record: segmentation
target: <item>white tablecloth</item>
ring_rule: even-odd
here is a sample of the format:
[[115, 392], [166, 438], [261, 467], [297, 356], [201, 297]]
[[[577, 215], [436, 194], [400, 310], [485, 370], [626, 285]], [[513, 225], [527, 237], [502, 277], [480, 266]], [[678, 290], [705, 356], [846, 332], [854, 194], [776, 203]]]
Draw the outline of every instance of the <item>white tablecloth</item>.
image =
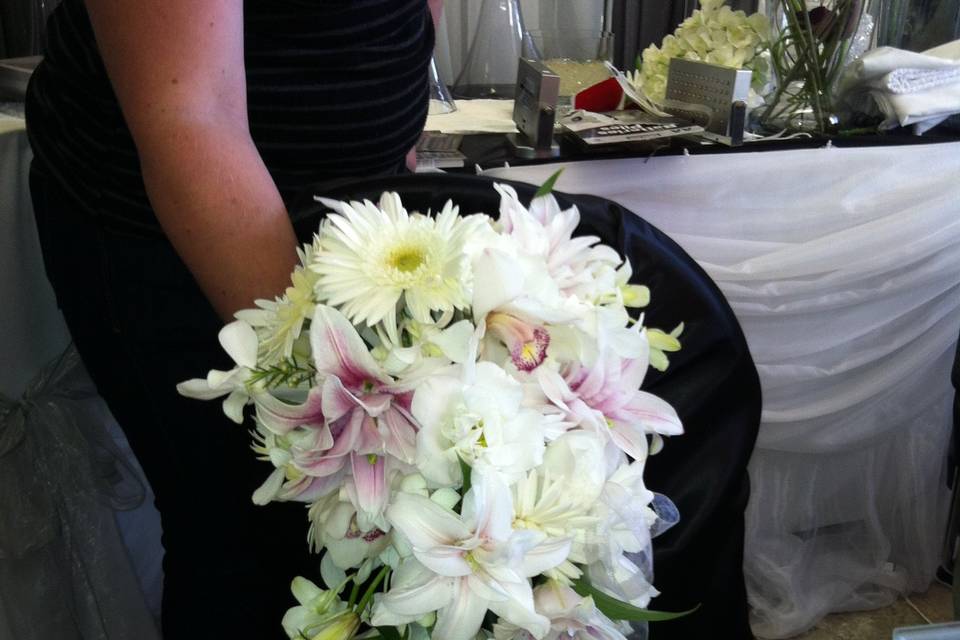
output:
[[[36, 375], [58, 357], [70, 343], [70, 336], [45, 273], [33, 213], [28, 181], [31, 155], [23, 118], [0, 114], [0, 301], [0, 395], [17, 402]], [[144, 593], [144, 605], [131, 600], [134, 606], [145, 606], [155, 616], [159, 615], [162, 579], [159, 517], [152, 503], [153, 496], [120, 429], [98, 397], [91, 409], [103, 434], [112, 441], [143, 482], [147, 493], [144, 502], [137, 509], [115, 512], [117, 527], [129, 552], [131, 568]], [[15, 593], [0, 593], [0, 611], [21, 604], [28, 607], [40, 604], [29, 601], [29, 590]], [[107, 553], [92, 546], [84, 551], [87, 561], [107, 564], [115, 561], [120, 568], [128, 564], [127, 559], [97, 558], [97, 553]], [[127, 628], [124, 620], [103, 620], [105, 629]], [[105, 611], [116, 612], [120, 598], [114, 598], [114, 603], [103, 603]], [[82, 607], [88, 595], [83, 593], [75, 604]], [[79, 612], [73, 619], [87, 620], [83, 612]], [[0, 615], [0, 637], [4, 636], [3, 620]], [[58, 629], [60, 633], [72, 634], [74, 630]], [[13, 561], [0, 555], [0, 563]], [[36, 632], [41, 633], [43, 626], [38, 622]], [[88, 631], [99, 623], [83, 628]]]
[[752, 495], [747, 512], [746, 571], [754, 632], [761, 637], [787, 637], [805, 630], [830, 611], [877, 607], [892, 601], [897, 593], [927, 588], [939, 560], [948, 496], [943, 483], [953, 395], [949, 377], [960, 321], [960, 143], [872, 148], [835, 148], [582, 162], [491, 170], [485, 174], [540, 184], [561, 166], [567, 167], [556, 186], [559, 191], [600, 195], [620, 203], [666, 232], [700, 263], [724, 292], [742, 325], [760, 375], [763, 394], [762, 426], [750, 468]]
[[0, 292], [3, 302], [0, 306], [0, 338], [2, 342], [0, 376], [0, 393], [12, 398], [18, 397], [30, 379], [50, 360], [64, 350], [71, 339], [57, 307], [43, 271], [30, 199], [28, 176], [31, 154], [22, 118], [0, 115]]

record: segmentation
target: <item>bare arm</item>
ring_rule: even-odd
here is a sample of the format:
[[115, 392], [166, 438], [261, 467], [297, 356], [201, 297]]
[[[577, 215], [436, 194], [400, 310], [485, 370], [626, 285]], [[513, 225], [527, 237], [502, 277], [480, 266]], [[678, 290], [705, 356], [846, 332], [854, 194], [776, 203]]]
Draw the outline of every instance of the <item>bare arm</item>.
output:
[[435, 29], [438, 28], [439, 22], [442, 16], [443, 0], [427, 0], [428, 4], [433, 20]]
[[86, 0], [101, 53], [140, 157], [147, 194], [164, 231], [218, 313], [226, 320], [239, 308], [250, 307], [255, 298], [272, 297], [285, 289], [296, 260], [296, 241], [284, 204], [250, 137], [246, 109], [242, 0]]

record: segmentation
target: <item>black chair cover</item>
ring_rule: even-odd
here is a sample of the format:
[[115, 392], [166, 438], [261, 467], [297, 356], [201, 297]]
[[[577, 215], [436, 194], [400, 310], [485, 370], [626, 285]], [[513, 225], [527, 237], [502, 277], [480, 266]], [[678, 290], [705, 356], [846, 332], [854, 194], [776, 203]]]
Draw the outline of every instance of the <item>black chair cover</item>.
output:
[[[583, 218], [577, 235], [595, 235], [631, 259], [635, 282], [649, 286], [652, 300], [646, 311], [645, 325], [670, 330], [683, 321], [682, 350], [672, 355], [669, 369], [661, 374], [651, 369], [643, 387], [671, 402], [682, 418], [686, 434], [667, 441], [661, 453], [649, 459], [646, 469], [647, 487], [671, 498], [680, 510], [680, 524], [654, 540], [655, 586], [663, 593], [650, 604], [652, 609], [678, 611], [700, 606], [694, 614], [678, 620], [650, 624], [652, 639], [751, 638], [743, 573], [744, 510], [749, 496], [747, 466], [759, 428], [761, 401], [758, 376], [740, 327], [725, 299], [708, 275], [672, 240], [637, 215], [608, 200], [591, 196], [555, 194], [562, 208], [576, 203]], [[297, 234], [305, 242], [313, 235], [324, 208], [312, 200], [313, 194], [340, 200], [377, 200], [382, 191], [397, 191], [408, 210], [438, 211], [449, 198], [459, 205], [462, 214], [482, 212], [497, 216], [500, 195], [492, 188], [494, 180], [480, 176], [423, 174], [318, 185], [291, 207]], [[532, 198], [536, 188], [526, 184], [502, 181], [511, 184], [524, 202]]]

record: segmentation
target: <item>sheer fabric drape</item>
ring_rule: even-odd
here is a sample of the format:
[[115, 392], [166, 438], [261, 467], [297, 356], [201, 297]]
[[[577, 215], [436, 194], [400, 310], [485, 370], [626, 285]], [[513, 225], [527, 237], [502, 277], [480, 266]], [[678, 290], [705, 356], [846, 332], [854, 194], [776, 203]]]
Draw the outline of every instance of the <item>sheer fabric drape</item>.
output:
[[[745, 568], [753, 613], [753, 631], [762, 638], [783, 638], [803, 632], [828, 612], [879, 607], [905, 592], [926, 589], [938, 563], [948, 499], [944, 476], [953, 392], [948, 379], [960, 325], [960, 167], [960, 143], [891, 147], [806, 150], [584, 162], [569, 165], [557, 184], [557, 190], [601, 195], [619, 202], [666, 232], [692, 255], [720, 286], [740, 320], [760, 375], [764, 401], [762, 425], [751, 467], [752, 497], [748, 507]], [[555, 164], [488, 171], [492, 175], [540, 183], [558, 168]]]
[[152, 504], [152, 495], [122, 434], [69, 345], [69, 335], [44, 271], [27, 183], [31, 156], [22, 118], [0, 114], [0, 294], [0, 414], [0, 639], [28, 640], [54, 637], [67, 639], [158, 638], [154, 617], [159, 615], [162, 579], [159, 517]]

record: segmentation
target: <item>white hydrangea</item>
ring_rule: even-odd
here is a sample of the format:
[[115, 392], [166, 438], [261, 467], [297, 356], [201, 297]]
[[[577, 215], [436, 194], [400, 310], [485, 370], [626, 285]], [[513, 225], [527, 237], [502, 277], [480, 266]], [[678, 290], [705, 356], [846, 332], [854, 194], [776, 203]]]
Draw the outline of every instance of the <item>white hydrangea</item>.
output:
[[753, 71], [753, 88], [759, 93], [768, 82], [769, 66], [765, 53], [769, 49], [770, 30], [768, 18], [758, 12], [748, 16], [742, 11], [734, 11], [721, 0], [700, 0], [700, 7], [676, 29], [674, 33], [665, 37], [659, 48], [653, 44], [643, 51], [639, 77], [639, 83], [644, 93], [654, 101], [662, 101], [665, 97], [668, 67], [670, 58], [681, 58], [736, 68], [745, 68]]

